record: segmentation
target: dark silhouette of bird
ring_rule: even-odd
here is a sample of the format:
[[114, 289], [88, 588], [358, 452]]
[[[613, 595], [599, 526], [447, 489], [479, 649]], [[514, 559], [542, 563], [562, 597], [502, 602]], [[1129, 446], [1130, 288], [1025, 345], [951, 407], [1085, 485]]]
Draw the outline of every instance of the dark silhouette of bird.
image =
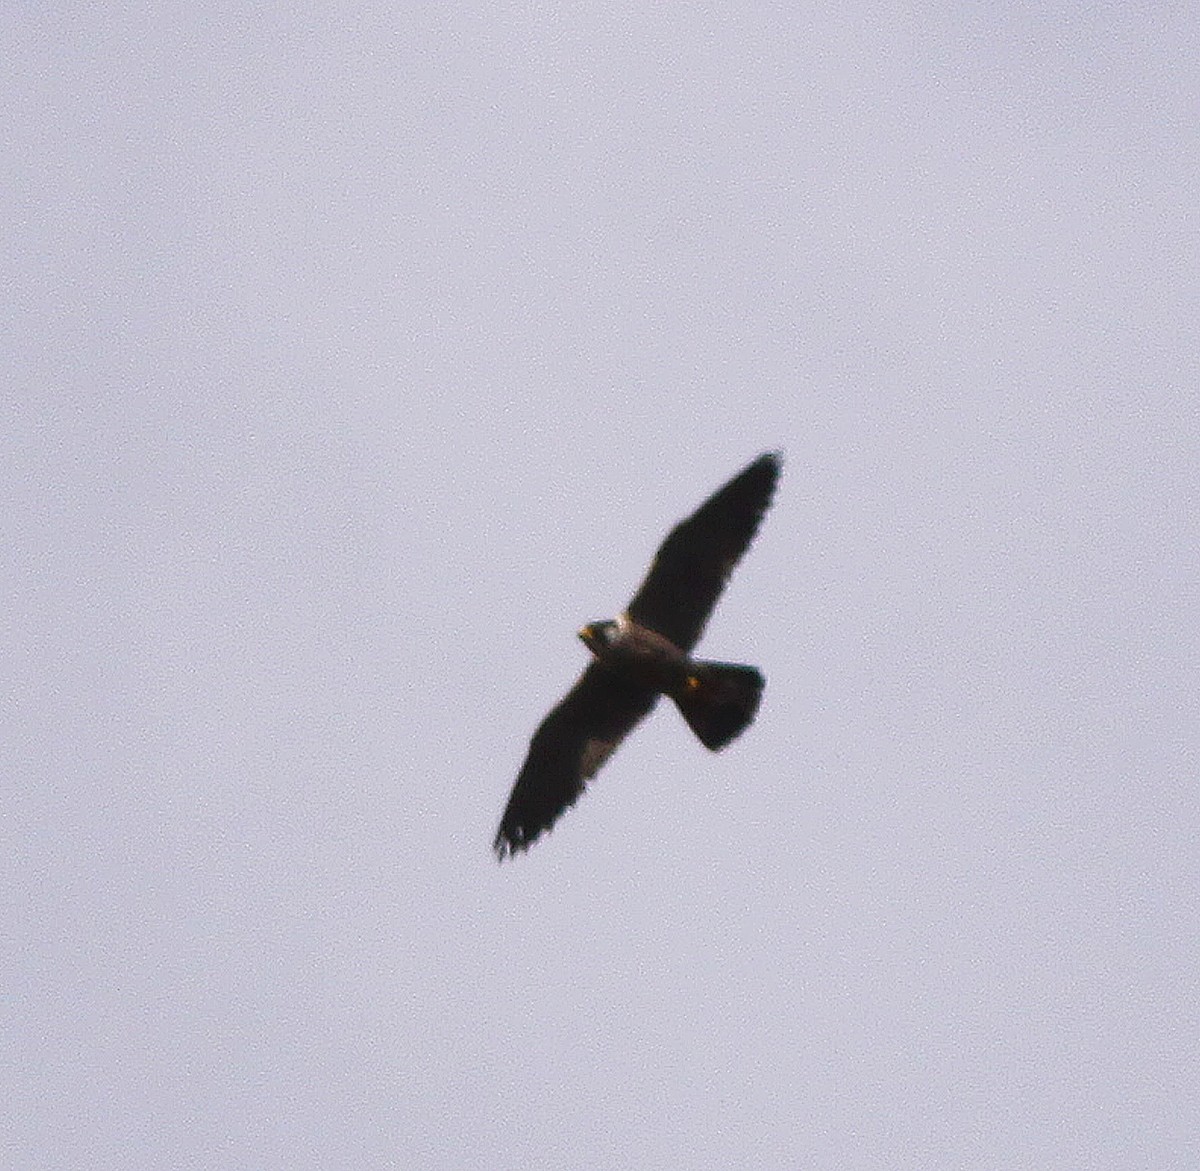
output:
[[621, 616], [587, 624], [578, 634], [594, 657], [574, 687], [543, 721], [531, 739], [528, 755], [515, 783], [493, 843], [501, 860], [526, 849], [579, 798], [585, 786], [628, 734], [649, 713], [662, 694], [672, 699], [699, 740], [713, 752], [725, 747], [747, 727], [757, 712], [765, 680], [755, 667], [693, 659], [691, 655], [731, 573], [752, 540], [771, 501], [780, 472], [781, 456], [771, 452], [758, 458], [705, 501], [692, 515], [677, 525], [661, 545], [643, 583]]

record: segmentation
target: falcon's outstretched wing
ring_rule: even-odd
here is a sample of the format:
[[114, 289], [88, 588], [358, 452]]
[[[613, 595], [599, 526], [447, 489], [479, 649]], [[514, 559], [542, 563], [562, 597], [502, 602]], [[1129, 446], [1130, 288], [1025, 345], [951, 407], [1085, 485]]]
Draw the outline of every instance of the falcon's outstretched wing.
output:
[[716, 492], [690, 516], [673, 529], [659, 549], [644, 581], [626, 611], [636, 622], [666, 637], [686, 654], [695, 646], [732, 570], [749, 545], [772, 498], [781, 467], [781, 457], [776, 453], [764, 454]]
[[514, 786], [494, 841], [494, 849], [501, 859], [528, 848], [582, 794], [587, 780], [591, 778], [636, 724], [651, 711], [658, 697], [655, 692], [632, 685], [598, 662], [592, 663], [564, 699], [551, 711], [533, 735], [527, 758]]

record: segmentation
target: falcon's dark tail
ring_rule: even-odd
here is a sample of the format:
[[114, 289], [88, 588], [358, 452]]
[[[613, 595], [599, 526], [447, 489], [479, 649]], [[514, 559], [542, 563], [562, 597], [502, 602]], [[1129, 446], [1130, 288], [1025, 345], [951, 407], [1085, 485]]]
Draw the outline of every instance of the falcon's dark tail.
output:
[[753, 719], [758, 709], [765, 680], [757, 668], [741, 665], [701, 661], [694, 663], [683, 691], [673, 697], [686, 721], [704, 745], [712, 751], [720, 750], [743, 732]]

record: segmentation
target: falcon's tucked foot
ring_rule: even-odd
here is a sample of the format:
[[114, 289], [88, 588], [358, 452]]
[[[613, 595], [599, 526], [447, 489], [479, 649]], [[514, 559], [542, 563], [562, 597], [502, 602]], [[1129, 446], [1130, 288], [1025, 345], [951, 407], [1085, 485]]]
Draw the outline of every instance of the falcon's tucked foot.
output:
[[704, 745], [712, 751], [720, 750], [741, 734], [755, 717], [766, 680], [756, 668], [743, 665], [700, 661], [694, 663], [682, 690], [673, 697], [686, 721]]

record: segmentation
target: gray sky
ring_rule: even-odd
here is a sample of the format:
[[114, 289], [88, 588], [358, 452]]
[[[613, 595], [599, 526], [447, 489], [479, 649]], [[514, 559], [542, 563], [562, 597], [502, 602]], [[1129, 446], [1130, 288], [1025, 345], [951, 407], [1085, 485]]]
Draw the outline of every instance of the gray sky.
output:
[[[704, 5], [363, 5], [327, 13], [285, 5], [5, 6], [2, 363], [2, 1004], [0, 1142], [6, 1167], [21, 1168], [1190, 1168], [1200, 1165], [1198, 498], [1200, 10], [1122, 4]], [[706, 754], [666, 706], [615, 755], [582, 802], [528, 855], [498, 867], [488, 845], [533, 727], [586, 661], [575, 628], [624, 605], [666, 528], [764, 448], [788, 456], [778, 500], [701, 645], [711, 656], [759, 663], [770, 681], [758, 723], [722, 755]]]

